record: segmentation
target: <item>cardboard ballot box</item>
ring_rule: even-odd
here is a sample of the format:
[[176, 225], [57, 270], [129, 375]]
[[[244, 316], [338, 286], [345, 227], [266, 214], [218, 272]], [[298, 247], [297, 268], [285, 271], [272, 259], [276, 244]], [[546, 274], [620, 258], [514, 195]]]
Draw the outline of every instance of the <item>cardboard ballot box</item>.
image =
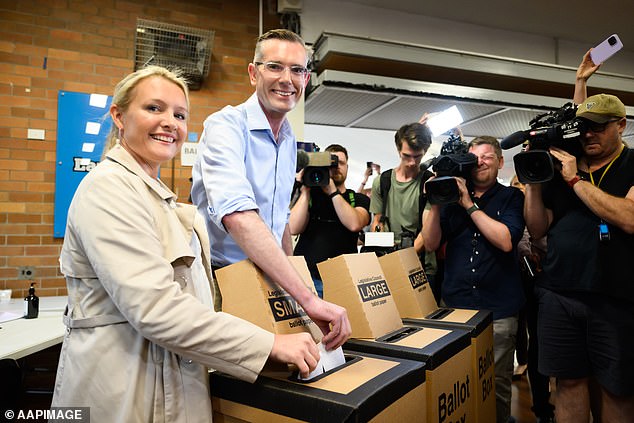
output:
[[395, 303], [392, 297], [380, 264], [374, 253], [362, 253], [358, 254], [344, 254], [317, 264], [324, 288], [324, 299], [346, 308], [352, 327], [352, 337], [374, 339], [392, 332], [402, 327], [402, 322]]
[[492, 316], [491, 312], [478, 311], [466, 320], [470, 323], [461, 323], [430, 319], [403, 319], [404, 325], [418, 326], [432, 328], [465, 330], [470, 334], [472, 348], [471, 365], [474, 377], [474, 405], [475, 421], [481, 423], [495, 422], [496, 416], [495, 381], [493, 339]]
[[377, 356], [372, 354], [346, 352], [346, 364], [321, 375], [310, 382], [299, 382], [286, 372], [264, 372], [253, 385], [219, 372], [211, 372], [210, 380], [214, 423], [237, 422], [297, 422], [301, 421], [334, 423], [343, 422], [426, 422], [426, 396], [425, 367], [424, 363], [403, 359]]
[[[246, 320], [264, 329], [277, 334], [284, 334], [304, 332], [311, 333], [315, 340], [319, 341], [322, 336], [320, 329], [306, 314], [302, 307], [283, 289], [273, 282], [252, 262], [247, 259], [219, 269], [215, 273], [222, 297], [222, 311], [226, 312]], [[289, 260], [293, 266], [297, 270], [304, 282], [316, 295], [315, 288], [304, 258], [300, 256], [290, 256]]]
[[495, 421], [495, 402], [494, 379], [492, 314], [488, 311], [438, 307], [419, 259], [413, 247], [393, 252], [378, 259], [384, 272], [389, 287], [393, 295], [404, 323], [408, 325], [432, 327], [450, 329], [455, 328], [468, 331], [471, 337], [472, 351], [471, 364], [474, 375], [474, 400], [476, 421], [484, 423]]
[[[427, 421], [434, 422], [473, 421], [473, 371], [471, 367], [471, 341], [467, 330], [412, 327], [403, 325], [392, 295], [393, 287], [387, 283], [378, 258], [372, 253], [352, 255], [345, 254], [317, 264], [323, 282], [325, 298], [347, 308], [352, 328], [352, 338], [344, 345], [347, 350], [414, 360], [425, 363], [427, 392]], [[389, 333], [386, 328], [393, 328]]]
[[375, 340], [363, 339], [349, 339], [344, 346], [347, 350], [415, 360], [426, 363], [427, 421], [436, 423], [463, 422], [475, 422], [473, 398], [475, 394], [474, 376], [471, 364], [472, 348], [468, 331], [459, 329], [444, 329], [406, 326], [390, 335]]

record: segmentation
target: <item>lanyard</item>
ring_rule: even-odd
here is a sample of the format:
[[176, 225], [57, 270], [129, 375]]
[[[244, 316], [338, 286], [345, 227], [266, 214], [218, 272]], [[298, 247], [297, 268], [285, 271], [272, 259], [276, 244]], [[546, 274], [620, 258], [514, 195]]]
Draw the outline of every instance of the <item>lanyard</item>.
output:
[[[621, 155], [624, 148], [624, 144], [623, 143], [621, 149], [619, 153], [616, 157], [612, 159], [606, 168], [603, 172], [596, 187], [598, 188], [600, 185], [604, 177], [605, 176], [612, 165], [620, 156]], [[589, 171], [590, 180], [593, 185], [595, 185], [593, 177], [593, 172], [588, 169]]]

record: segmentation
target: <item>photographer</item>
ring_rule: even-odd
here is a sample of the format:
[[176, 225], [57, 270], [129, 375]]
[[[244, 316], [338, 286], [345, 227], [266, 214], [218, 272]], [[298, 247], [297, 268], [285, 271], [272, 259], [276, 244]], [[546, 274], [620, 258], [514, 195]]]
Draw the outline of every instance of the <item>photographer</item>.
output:
[[501, 185], [497, 180], [498, 173], [504, 163], [501, 149], [497, 140], [489, 135], [474, 138], [469, 144], [469, 151], [478, 157], [477, 167], [473, 169], [468, 182], [463, 177], [455, 177], [460, 193], [458, 202], [443, 205], [433, 204], [424, 222], [422, 231], [427, 251], [433, 251], [446, 241], [446, 263], [442, 288], [442, 301], [449, 307], [492, 310], [493, 316], [496, 406], [498, 423], [505, 423], [509, 420], [511, 407], [511, 388], [517, 324], [517, 315], [524, 301], [517, 258], [517, 245], [522, 237], [524, 228], [522, 213], [523, 195], [518, 189]]
[[[634, 363], [632, 359], [634, 324], [634, 291], [632, 267], [627, 265], [634, 253], [634, 153], [623, 144], [622, 135], [626, 125], [625, 106], [616, 96], [600, 94], [589, 97], [582, 102], [576, 112], [584, 127], [580, 137], [582, 153], [576, 157], [559, 148], [552, 147], [548, 150], [561, 164], [557, 176], [545, 184], [527, 184], [524, 212], [528, 229], [534, 238], [548, 236], [548, 251], [538, 283], [539, 311], [539, 371], [557, 377], [556, 418], [558, 423], [588, 421], [591, 403], [600, 403], [600, 422], [634, 422]], [[575, 101], [585, 98], [585, 81], [596, 69], [586, 53], [577, 73]], [[589, 385], [593, 379], [599, 383], [600, 396], [594, 399]]]
[[433, 175], [430, 171], [421, 169], [421, 160], [431, 145], [432, 137], [431, 130], [423, 123], [417, 122], [401, 126], [395, 135], [395, 143], [400, 159], [400, 163], [396, 168], [385, 171], [373, 180], [370, 210], [374, 217], [371, 226], [371, 231], [394, 232], [396, 245], [401, 247], [408, 246], [413, 246], [418, 254], [424, 254], [424, 270], [431, 283], [436, 273], [436, 260], [435, 253], [431, 251], [425, 254], [424, 241], [421, 231], [423, 213], [427, 204], [423, 189], [425, 181]]
[[302, 186], [299, 198], [291, 209], [289, 225], [292, 235], [301, 234], [293, 255], [300, 255], [305, 257], [319, 296], [323, 298], [323, 285], [316, 264], [329, 258], [337, 257], [342, 254], [357, 252], [358, 233], [369, 223], [370, 218], [368, 210], [370, 202], [369, 198], [344, 187], [348, 169], [348, 154], [345, 148], [337, 144], [332, 144], [324, 150], [339, 157], [337, 166], [330, 169], [330, 179], [328, 185], [321, 187], [314, 187]]

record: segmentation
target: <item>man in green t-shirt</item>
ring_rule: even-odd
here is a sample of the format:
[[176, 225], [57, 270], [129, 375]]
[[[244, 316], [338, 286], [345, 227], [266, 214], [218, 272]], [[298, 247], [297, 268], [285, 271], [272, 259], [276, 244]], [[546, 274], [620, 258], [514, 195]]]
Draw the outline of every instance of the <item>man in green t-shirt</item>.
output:
[[[395, 244], [399, 247], [412, 243], [416, 251], [420, 255], [424, 254], [424, 241], [421, 233], [423, 214], [420, 209], [428, 210], [430, 206], [424, 200], [424, 196], [421, 185], [433, 174], [427, 170], [423, 171], [420, 166], [422, 158], [430, 147], [433, 135], [427, 126], [418, 122], [404, 125], [395, 133], [395, 142], [400, 159], [400, 163], [396, 168], [385, 171], [378, 177], [374, 179], [371, 198], [370, 211], [374, 216], [371, 226], [372, 231], [394, 232], [395, 238]], [[424, 269], [431, 282], [436, 272], [436, 261], [435, 252], [425, 254], [424, 260]], [[383, 191], [387, 191], [387, 196]]]

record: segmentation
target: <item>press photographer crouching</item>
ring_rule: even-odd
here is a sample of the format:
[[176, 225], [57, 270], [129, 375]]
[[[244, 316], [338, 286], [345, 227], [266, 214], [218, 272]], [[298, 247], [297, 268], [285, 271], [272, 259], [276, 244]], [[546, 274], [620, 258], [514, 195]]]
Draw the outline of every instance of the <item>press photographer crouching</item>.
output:
[[[590, 403], [600, 403], [601, 416], [595, 416], [595, 420], [626, 422], [634, 422], [634, 363], [632, 359], [634, 324], [632, 313], [634, 306], [634, 270], [630, 264], [634, 253], [634, 152], [624, 144], [622, 137], [626, 124], [626, 110], [622, 102], [613, 95], [599, 94], [587, 98], [577, 108], [576, 117], [583, 126], [580, 137], [575, 141], [582, 149], [579, 157], [553, 145], [549, 149], [550, 154], [561, 164], [555, 176], [548, 183], [527, 183], [524, 214], [529, 232], [533, 238], [547, 237], [547, 252], [537, 290], [539, 301], [539, 372], [557, 378], [556, 421], [587, 421], [590, 413]], [[600, 395], [593, 397], [592, 381], [598, 382]]]
[[319, 296], [323, 298], [323, 285], [316, 264], [327, 259], [350, 253], [356, 253], [359, 233], [370, 221], [369, 209], [370, 198], [345, 187], [348, 169], [348, 154], [345, 148], [337, 144], [332, 144], [322, 153], [309, 153], [310, 159], [303, 171], [299, 198], [292, 207], [289, 222], [291, 234], [301, 234], [293, 254], [299, 255], [305, 258]]

